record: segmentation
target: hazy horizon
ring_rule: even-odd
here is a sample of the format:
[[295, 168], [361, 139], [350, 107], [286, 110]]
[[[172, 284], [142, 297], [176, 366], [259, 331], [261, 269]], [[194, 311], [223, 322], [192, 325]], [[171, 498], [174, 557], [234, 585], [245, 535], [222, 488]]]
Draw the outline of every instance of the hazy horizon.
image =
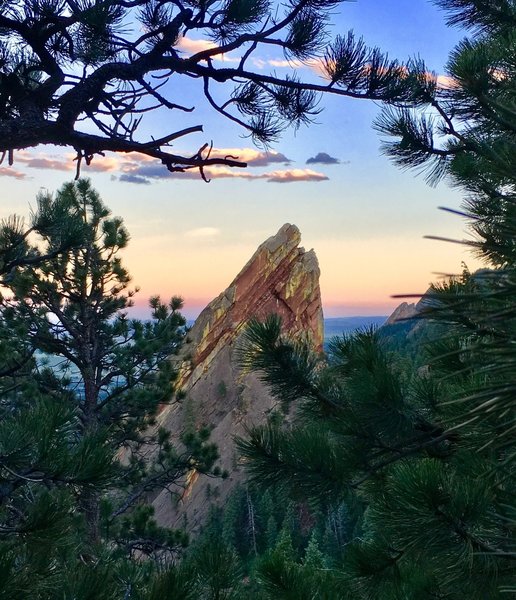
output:
[[[403, 299], [393, 299], [394, 305], [392, 309], [387, 305], [377, 305], [369, 303], [355, 305], [345, 304], [328, 304], [322, 303], [324, 319], [360, 318], [377, 317], [388, 317], [399, 304], [403, 303]], [[186, 299], [181, 312], [188, 320], [195, 320], [206, 306], [217, 297], [218, 294], [211, 298], [201, 299], [195, 299], [193, 302]], [[134, 306], [129, 311], [131, 317], [145, 319], [150, 318], [150, 310], [146, 301], [141, 296], [139, 292]], [[166, 301], [167, 297], [163, 296], [162, 300]]]

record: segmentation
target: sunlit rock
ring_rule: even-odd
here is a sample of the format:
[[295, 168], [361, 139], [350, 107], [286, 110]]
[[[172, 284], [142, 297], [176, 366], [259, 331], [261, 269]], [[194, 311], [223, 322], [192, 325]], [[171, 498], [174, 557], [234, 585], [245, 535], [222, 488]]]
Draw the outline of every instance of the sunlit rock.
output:
[[320, 273], [317, 259], [313, 250], [307, 252], [299, 246], [301, 236], [297, 226], [285, 224], [277, 233], [262, 244], [230, 285], [202, 311], [188, 335], [188, 341], [181, 354], [182, 361], [179, 385], [187, 395], [181, 404], [173, 404], [164, 408], [158, 418], [159, 424], [172, 432], [172, 438], [177, 439], [182, 431], [207, 425], [213, 426], [211, 438], [218, 446], [220, 455], [219, 465], [230, 473], [226, 480], [210, 478], [191, 472], [185, 482], [185, 490], [180, 499], [175, 499], [165, 490], [152, 500], [159, 524], [174, 527], [186, 526], [194, 535], [205, 520], [211, 504], [223, 505], [231, 490], [244, 476], [233, 442], [233, 436], [243, 434], [245, 425], [263, 422], [276, 403], [255, 375], [242, 375], [235, 360], [235, 351], [239, 336], [248, 320], [253, 317], [264, 318], [273, 312], [282, 316], [283, 330], [291, 335], [306, 333], [311, 337], [315, 348], [321, 349], [323, 341], [323, 317], [319, 284]]

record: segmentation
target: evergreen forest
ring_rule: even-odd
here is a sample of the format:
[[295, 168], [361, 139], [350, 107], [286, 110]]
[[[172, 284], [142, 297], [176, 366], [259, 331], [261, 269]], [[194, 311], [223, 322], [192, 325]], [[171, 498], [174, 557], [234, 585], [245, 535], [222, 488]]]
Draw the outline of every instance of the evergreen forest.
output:
[[[163, 405], [184, 401], [174, 360], [189, 336], [180, 298], [150, 298], [151, 320], [138, 320], [127, 316], [138, 290], [121, 260], [130, 237], [121, 218], [113, 216], [89, 179], [80, 177], [80, 162], [106, 150], [105, 140], [83, 138], [71, 129], [83, 101], [88, 119], [97, 120], [118, 151], [129, 151], [133, 136], [124, 120], [137, 114], [137, 105], [93, 86], [113, 65], [113, 23], [134, 4], [149, 32], [129, 49], [142, 88], [145, 69], [174, 68], [208, 82], [235, 81], [239, 74], [217, 74], [208, 54], [184, 67], [164, 45], [177, 38], [180, 28], [211, 28], [220, 45], [257, 44], [278, 31], [265, 16], [270, 6], [263, 1], [187, 2], [8, 0], [0, 3], [0, 127], [21, 138], [4, 152], [51, 140], [78, 150], [78, 177], [53, 193], [41, 191], [29, 222], [15, 215], [0, 223], [0, 600], [502, 600], [516, 595], [516, 5], [514, 0], [434, 0], [446, 13], [449, 25], [465, 28], [469, 35], [451, 52], [446, 72], [452, 84], [443, 87], [420, 59], [403, 65], [387, 60], [352, 37], [338, 39], [326, 52], [331, 88], [382, 102], [382, 112], [373, 125], [382, 139], [382, 150], [401, 168], [424, 173], [430, 186], [443, 180], [463, 193], [463, 207], [454, 216], [463, 220], [469, 236], [464, 240], [440, 240], [465, 244], [483, 267], [471, 273], [465, 265], [418, 297], [418, 314], [403, 322], [334, 338], [324, 353], [316, 352], [308, 339], [284, 336], [278, 315], [248, 322], [239, 351], [239, 369], [258, 375], [278, 401], [266, 423], [248, 428], [237, 440], [239, 466], [247, 475], [223, 505], [213, 508], [201, 532], [192, 535], [187, 523], [175, 529], [159, 526], [148, 498], [162, 489], [179, 501], [189, 472], [218, 481], [228, 476], [217, 463], [219, 452], [208, 427], [190, 428], [177, 440], [156, 422]], [[254, 80], [247, 72], [222, 111], [235, 107], [255, 137], [270, 143], [277, 134], [270, 112], [279, 111], [283, 128], [311, 119], [316, 100], [304, 82]], [[288, 34], [280, 45], [293, 57], [310, 57], [335, 2], [327, 0], [289, 1]], [[75, 57], [97, 73], [89, 82], [56, 97], [62, 66]], [[202, 151], [193, 158], [160, 156], [156, 139], [144, 149], [171, 170], [198, 169], [202, 179], [210, 157]], [[20, 139], [33, 127], [24, 108], [36, 99], [46, 124], [37, 130], [40, 139]], [[14, 35], [30, 39], [35, 56], [15, 54], [9, 40]], [[173, 104], [154, 89], [144, 91], [163, 104]], [[103, 125], [103, 101], [115, 124]]]

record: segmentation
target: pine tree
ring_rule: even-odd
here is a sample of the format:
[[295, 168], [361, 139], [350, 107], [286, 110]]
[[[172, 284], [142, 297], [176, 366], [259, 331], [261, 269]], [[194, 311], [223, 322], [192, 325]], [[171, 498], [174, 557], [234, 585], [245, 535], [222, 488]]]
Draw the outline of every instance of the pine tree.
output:
[[[194, 466], [201, 472], [211, 470], [217, 451], [208, 441], [208, 431], [193, 433], [179, 445], [179, 440], [170, 441], [168, 432], [151, 427], [160, 404], [171, 400], [175, 375], [169, 357], [178, 351], [185, 332], [180, 299], [174, 298], [167, 306], [157, 298], [151, 299], [152, 320], [143, 322], [127, 318], [126, 312], [134, 292], [128, 289], [130, 279], [118, 255], [129, 239], [121, 219], [113, 218], [87, 180], [65, 185], [55, 196], [40, 194], [34, 222], [47, 225], [38, 229], [39, 238], [23, 249], [25, 256], [38, 258], [9, 265], [0, 315], [0, 351], [9, 358], [1, 378], [0, 475], [0, 550], [6, 575], [3, 580], [14, 597], [26, 597], [29, 588], [33, 598], [51, 598], [57, 589], [75, 598], [111, 598], [138, 588], [138, 579], [145, 579], [145, 568], [128, 567], [132, 557], [173, 555], [186, 541], [186, 533], [157, 527], [150, 506], [140, 504], [149, 492], [166, 488], [173, 493], [183, 475]], [[76, 241], [63, 249], [63, 240], [73, 228]], [[4, 238], [14, 237], [6, 224], [3, 230]], [[127, 579], [116, 573], [127, 572]]]
[[[439, 0], [438, 4], [449, 13], [449, 23], [468, 28], [473, 35], [460, 43], [450, 56], [448, 67], [449, 83], [443, 88], [436, 87], [417, 108], [409, 103], [403, 110], [387, 111], [378, 123], [379, 130], [399, 140], [385, 145], [386, 152], [403, 167], [426, 169], [432, 184], [443, 177], [466, 193], [463, 211], [458, 213], [467, 220], [470, 239], [459, 241], [471, 248], [487, 267], [471, 275], [467, 270], [452, 281], [435, 286], [427, 302], [427, 315], [445, 324], [448, 334], [435, 352], [438, 367], [456, 380], [470, 377], [465, 393], [457, 392], [453, 398], [465, 426], [472, 421], [490, 421], [495, 429], [476, 441], [479, 449], [491, 448], [498, 456], [495, 466], [501, 481], [513, 481], [516, 455], [513, 424], [516, 414], [515, 350], [516, 330], [516, 210], [516, 115], [514, 111], [516, 96], [516, 7], [513, 1], [481, 2], [462, 0]], [[515, 548], [500, 538], [504, 553], [515, 555]], [[505, 517], [515, 525], [513, 513]], [[494, 477], [491, 485], [499, 485]]]
[[[491, 395], [492, 404], [485, 405], [501, 414], [515, 408], [513, 368], [516, 357], [513, 352], [515, 331], [514, 286], [516, 216], [514, 207], [516, 196], [516, 119], [514, 111], [516, 92], [516, 40], [515, 35], [516, 7], [513, 1], [483, 2], [463, 0], [440, 0], [436, 3], [449, 13], [449, 23], [468, 28], [473, 36], [462, 41], [449, 56], [446, 84], [430, 86], [418, 105], [407, 103], [403, 109], [387, 110], [377, 123], [378, 130], [397, 140], [385, 143], [384, 149], [401, 167], [425, 170], [431, 183], [437, 183], [443, 176], [452, 184], [465, 192], [464, 210], [458, 213], [465, 218], [472, 239], [458, 241], [471, 247], [474, 253], [484, 261], [489, 270], [477, 273], [465, 286], [455, 285], [436, 288], [436, 292], [447, 292], [447, 298], [442, 294], [435, 300], [444, 321], [456, 323], [463, 332], [468, 331], [478, 343], [478, 351], [492, 355], [490, 363], [497, 366], [489, 378], [491, 389], [479, 391], [478, 399], [469, 401], [473, 411]], [[454, 302], [453, 295], [460, 296], [460, 303]], [[495, 378], [500, 385], [493, 386]]]
[[314, 532], [310, 538], [309, 543], [306, 549], [305, 555], [303, 560], [303, 564], [306, 568], [311, 569], [319, 569], [323, 568], [324, 564], [324, 556], [320, 549]]
[[434, 287], [422, 300], [429, 330], [437, 322], [441, 329], [425, 360], [427, 369], [411, 370], [409, 362], [391, 357], [377, 333], [363, 332], [333, 343], [329, 364], [321, 361], [303, 344], [282, 339], [277, 319], [249, 325], [244, 366], [260, 371], [276, 396], [296, 412], [293, 425], [254, 427], [240, 444], [252, 478], [263, 485], [288, 485], [292, 494], [324, 503], [339, 501], [362, 508], [354, 538], [347, 546], [338, 567], [342, 598], [499, 598], [516, 589], [514, 573], [514, 457], [515, 365], [516, 303], [514, 244], [516, 237], [514, 159], [516, 155], [514, 31], [516, 8], [511, 0], [493, 3], [464, 0], [442, 0], [437, 3], [451, 13], [450, 21], [472, 28], [473, 38], [462, 41], [451, 55], [446, 83], [429, 73], [421, 61], [410, 73], [419, 84], [420, 93], [400, 107], [387, 109], [377, 123], [378, 129], [398, 139], [384, 147], [400, 166], [427, 170], [430, 184], [444, 176], [467, 193], [464, 215], [475, 240], [467, 242], [489, 267], [471, 275], [466, 269], [462, 274]]
[[238, 500], [242, 498], [243, 489], [239, 489], [233, 499], [231, 511], [223, 521], [222, 517], [222, 511], [219, 507], [211, 506], [209, 514], [201, 534], [196, 538], [188, 550], [182, 565], [187, 568], [191, 568], [194, 573], [197, 584], [198, 598], [209, 600], [236, 600], [245, 596], [245, 584], [243, 576], [244, 571], [243, 564], [233, 544], [232, 532], [228, 531], [232, 514], [235, 519], [234, 527], [238, 527]]
[[[281, 338], [279, 320], [272, 317], [264, 323], [251, 323], [247, 333], [247, 363], [257, 370], [276, 396], [295, 411], [295, 418], [282, 426], [275, 423], [252, 428], [247, 439], [239, 439], [239, 448], [248, 461], [248, 471], [253, 481], [264, 486], [286, 486], [295, 499], [309, 499], [326, 510], [340, 501], [355, 509], [357, 522], [336, 565], [341, 591], [334, 598], [441, 598], [500, 598], [500, 586], [508, 586], [514, 579], [512, 558], [505, 550], [514, 541], [509, 522], [514, 484], [497, 470], [501, 453], [484, 442], [495, 437], [500, 426], [494, 418], [463, 425], [461, 411], [451, 401], [477, 383], [477, 372], [454, 372], [443, 380], [443, 370], [435, 365], [430, 372], [400, 372], [399, 362], [390, 355], [377, 332], [367, 331], [333, 342], [330, 364], [325, 364], [300, 343]], [[281, 560], [273, 565], [286, 576]]]

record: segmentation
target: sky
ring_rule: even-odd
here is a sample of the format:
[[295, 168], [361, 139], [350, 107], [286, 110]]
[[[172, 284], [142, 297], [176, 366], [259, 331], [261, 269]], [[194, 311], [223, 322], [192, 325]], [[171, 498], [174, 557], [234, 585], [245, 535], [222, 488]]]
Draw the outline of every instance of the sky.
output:
[[[462, 260], [474, 267], [475, 263], [462, 246], [424, 239], [427, 234], [456, 238], [466, 237], [461, 219], [437, 209], [441, 206], [459, 208], [462, 195], [444, 182], [432, 189], [413, 172], [402, 172], [380, 152], [380, 137], [371, 126], [381, 108], [373, 102], [335, 97], [321, 99], [322, 110], [312, 125], [288, 132], [266, 153], [252, 144], [240, 129], [212, 111], [200, 95], [197, 82], [171, 82], [167, 85], [177, 100], [197, 107], [193, 113], [154, 113], [142, 124], [140, 135], [157, 137], [184, 127], [202, 124], [205, 130], [179, 142], [177, 151], [194, 152], [207, 141], [224, 154], [232, 153], [249, 162], [247, 171], [214, 171], [209, 185], [195, 177], [170, 176], [162, 165], [132, 155], [96, 157], [90, 166], [83, 169], [114, 214], [123, 217], [132, 238], [122, 257], [138, 288], [135, 315], [147, 316], [146, 300], [157, 293], [164, 299], [176, 294], [185, 298], [185, 314], [190, 319], [229, 285], [260, 243], [288, 222], [298, 225], [305, 249], [315, 248], [321, 270], [321, 289], [325, 316], [388, 315], [400, 301], [392, 295], [424, 292], [440, 273], [460, 273]], [[341, 4], [332, 17], [332, 34], [345, 34], [350, 28], [369, 45], [376, 45], [401, 60], [420, 55], [432, 70], [444, 75], [447, 55], [465, 33], [445, 26], [444, 14], [427, 0], [359, 0]], [[73, 154], [62, 148], [41, 147], [16, 153], [14, 166], [0, 166], [3, 200], [0, 205], [0, 219], [14, 213], [27, 217], [40, 189], [55, 190], [75, 175]], [[257, 53], [254, 64], [256, 69], [274, 69], [279, 76], [293, 72], [282, 56]], [[182, 40], [182, 51], [187, 53], [199, 48], [199, 39]], [[299, 75], [317, 80], [317, 72], [301, 65]], [[228, 63], [239, 56], [226, 56]]]

